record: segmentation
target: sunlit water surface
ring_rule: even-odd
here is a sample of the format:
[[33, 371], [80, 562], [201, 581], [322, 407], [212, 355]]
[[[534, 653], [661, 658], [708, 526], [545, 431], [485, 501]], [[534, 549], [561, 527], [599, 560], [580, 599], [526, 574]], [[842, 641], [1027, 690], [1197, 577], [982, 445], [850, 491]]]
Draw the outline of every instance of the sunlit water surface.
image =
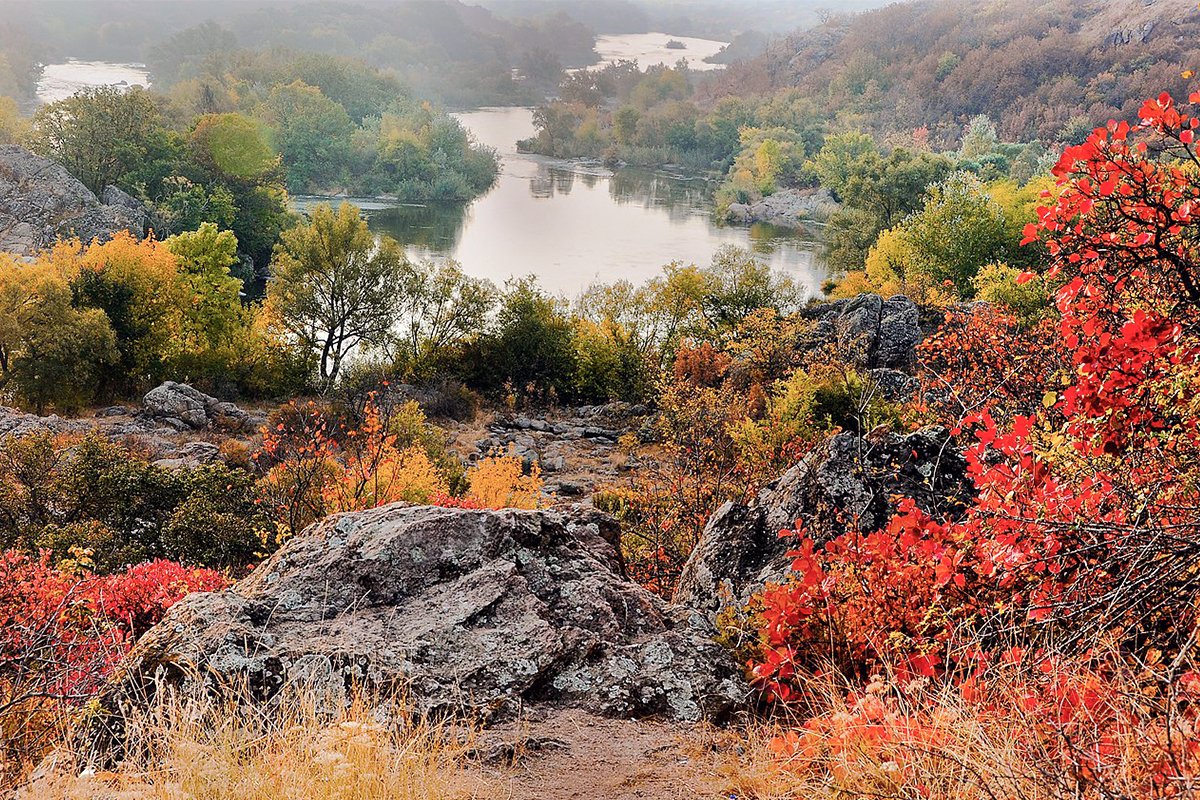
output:
[[144, 64], [122, 64], [98, 61], [86, 61], [71, 59], [66, 62], [46, 65], [37, 87], [37, 97], [41, 102], [50, 103], [69, 97], [81, 89], [99, 86], [148, 86], [149, 74]]
[[[403, 244], [411, 258], [455, 258], [469, 273], [501, 283], [510, 277], [534, 274], [547, 290], [573, 296], [593, 282], [625, 279], [638, 284], [661, 273], [661, 267], [675, 261], [705, 265], [723, 244], [751, 249], [759, 258], [815, 293], [824, 277], [819, 229], [796, 232], [759, 224], [750, 228], [717, 224], [711, 213], [713, 183], [663, 171], [633, 168], [615, 170], [516, 152], [515, 142], [533, 134], [532, 111], [526, 108], [490, 108], [457, 115], [478, 140], [499, 150], [503, 162], [498, 183], [485, 195], [469, 204], [399, 205], [385, 201], [353, 200], [363, 208], [374, 230], [389, 234]], [[295, 198], [301, 210], [328, 198]]]

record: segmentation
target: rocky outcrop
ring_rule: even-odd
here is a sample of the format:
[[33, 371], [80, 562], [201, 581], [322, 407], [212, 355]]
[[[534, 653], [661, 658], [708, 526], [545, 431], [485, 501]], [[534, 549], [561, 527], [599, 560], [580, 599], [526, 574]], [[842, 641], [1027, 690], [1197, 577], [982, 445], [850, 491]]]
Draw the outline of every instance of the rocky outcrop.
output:
[[779, 531], [791, 529], [797, 519], [803, 522], [805, 532], [822, 544], [852, 527], [866, 532], [881, 529], [894, 511], [897, 497], [910, 498], [924, 511], [942, 518], [960, 512], [972, 493], [965, 460], [943, 428], [926, 428], [905, 436], [888, 432], [864, 438], [852, 433], [839, 433], [769, 486], [749, 505], [725, 504], [710, 519], [695, 550], [684, 567], [674, 601], [699, 610], [713, 620], [729, 605], [743, 605], [769, 581], [784, 582], [791, 565], [786, 553], [795, 546], [794, 539], [778, 537]]
[[811, 306], [802, 313], [815, 323], [798, 344], [803, 349], [811, 351], [826, 350], [832, 358], [854, 366], [870, 375], [883, 397], [898, 402], [906, 402], [914, 398], [920, 389], [920, 383], [914, 375], [917, 361], [917, 347], [924, 337], [918, 306], [906, 297], [899, 295], [884, 299], [876, 295], [864, 294], [851, 299], [829, 302]]
[[95, 240], [105, 241], [119, 231], [129, 231], [139, 238], [146, 232], [146, 212], [137, 201], [115, 187], [105, 188], [103, 201], [59, 165], [15, 145], [0, 146], [0, 251], [26, 256], [52, 245], [60, 238], [76, 236], [87, 244]]
[[807, 222], [826, 219], [839, 205], [827, 190], [788, 189], [774, 193], [752, 204], [732, 203], [726, 209], [726, 221], [739, 224], [762, 222], [780, 227], [796, 228]]
[[402, 689], [421, 712], [464, 710], [505, 717], [529, 704], [578, 708], [610, 716], [659, 715], [674, 719], [719, 718], [740, 707], [747, 695], [739, 667], [727, 651], [712, 641], [713, 630], [701, 615], [666, 603], [623, 576], [614, 520], [584, 505], [560, 513], [533, 511], [482, 511], [396, 505], [329, 517], [293, 539], [243, 581], [223, 592], [192, 595], [179, 603], [135, 645], [122, 671], [100, 700], [109, 710], [166, 682], [186, 692], [233, 684], [249, 686], [263, 702], [296, 684], [335, 697], [353, 685]]
[[24, 412], [10, 407], [0, 406], [0, 440], [10, 436], [23, 437], [34, 433], [47, 432], [52, 434], [81, 433], [88, 431], [90, 427], [87, 423], [76, 420], [66, 419], [57, 415], [41, 416]]
[[265, 416], [240, 409], [235, 404], [221, 401], [186, 384], [167, 381], [147, 393], [143, 398], [143, 416], [159, 424], [178, 431], [193, 430], [217, 429], [233, 432], [251, 432], [263, 426], [266, 422]]

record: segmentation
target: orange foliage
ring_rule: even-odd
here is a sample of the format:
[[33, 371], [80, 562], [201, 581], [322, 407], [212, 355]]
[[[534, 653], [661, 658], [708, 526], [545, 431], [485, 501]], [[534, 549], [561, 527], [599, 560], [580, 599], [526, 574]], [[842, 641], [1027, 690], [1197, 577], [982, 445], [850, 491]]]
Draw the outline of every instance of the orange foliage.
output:
[[533, 509], [538, 507], [542, 482], [539, 467], [534, 464], [528, 477], [522, 473], [522, 460], [512, 457], [488, 457], [481, 460], [467, 472], [467, 476], [470, 486], [470, 495], [484, 507], [493, 509], [508, 508]]
[[397, 447], [397, 436], [385, 428], [377, 408], [369, 404], [361, 428], [348, 432], [343, 448], [346, 454], [339, 468], [327, 475], [321, 490], [326, 513], [361, 510], [399, 501], [428, 503], [431, 498], [448, 492], [447, 483], [423, 449], [417, 446]]

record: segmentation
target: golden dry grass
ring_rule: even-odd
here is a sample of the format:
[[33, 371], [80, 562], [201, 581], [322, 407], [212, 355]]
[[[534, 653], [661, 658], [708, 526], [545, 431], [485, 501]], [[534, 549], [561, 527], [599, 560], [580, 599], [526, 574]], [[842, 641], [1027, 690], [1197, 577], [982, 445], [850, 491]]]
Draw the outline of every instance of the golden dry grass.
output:
[[111, 769], [97, 769], [68, 752], [55, 755], [56, 768], [17, 792], [20, 800], [302, 800], [436, 800], [499, 795], [466, 779], [464, 770], [474, 733], [468, 726], [430, 723], [405, 714], [393, 703], [380, 704], [360, 699], [332, 713], [323, 704], [302, 699], [268, 718], [244, 704], [173, 700], [138, 713], [129, 726], [129, 756]]

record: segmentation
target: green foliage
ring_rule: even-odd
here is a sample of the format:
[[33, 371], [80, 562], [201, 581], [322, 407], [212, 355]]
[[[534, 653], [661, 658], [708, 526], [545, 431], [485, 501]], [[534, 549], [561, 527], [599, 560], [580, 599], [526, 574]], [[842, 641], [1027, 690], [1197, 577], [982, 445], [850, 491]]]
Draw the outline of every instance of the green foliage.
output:
[[519, 396], [542, 400], [571, 397], [573, 393], [572, 381], [576, 373], [576, 351], [573, 326], [559, 303], [536, 286], [532, 277], [507, 282], [496, 316], [487, 332], [464, 348], [462, 355], [468, 382], [481, 391], [494, 392], [507, 385]]
[[51, 550], [59, 559], [68, 557], [72, 548], [89, 549], [99, 571], [108, 572], [151, 559], [168, 558], [190, 564], [240, 571], [257, 558], [263, 546], [260, 532], [269, 525], [254, 503], [253, 475], [215, 463], [193, 470], [172, 470], [154, 466], [124, 448], [92, 434], [68, 449], [46, 432], [6, 438], [0, 443], [0, 538], [6, 548]]
[[134, 189], [148, 165], [162, 159], [176, 159], [175, 145], [163, 125], [157, 106], [148, 92], [138, 89], [128, 90], [112, 87], [84, 89], [72, 97], [40, 108], [35, 115], [29, 145], [32, 150], [59, 163], [97, 194], [110, 183]]
[[355, 133], [355, 159], [364, 166], [356, 183], [368, 192], [394, 195], [405, 200], [468, 200], [482, 193], [492, 186], [498, 173], [498, 159], [492, 150], [474, 145], [467, 132], [458, 121], [426, 104], [411, 103], [393, 107], [379, 116], [365, 120], [361, 129]]
[[81, 310], [72, 307], [70, 290], [64, 283], [47, 279], [36, 285], [15, 320], [21, 334], [7, 369], [12, 388], [20, 399], [41, 414], [49, 404], [65, 412], [75, 411], [91, 402], [104, 382], [107, 372], [117, 366], [119, 358], [115, 333], [103, 311]]
[[1004, 257], [1006, 249], [1005, 220], [1003, 210], [988, 194], [979, 179], [964, 173], [958, 173], [930, 188], [924, 207], [902, 223], [902, 239], [907, 251], [902, 260], [905, 265], [905, 278], [936, 286], [950, 280], [961, 297], [970, 297], [973, 292], [973, 280], [980, 267]]
[[783, 451], [790, 442], [816, 440], [822, 435], [835, 430], [847, 430], [865, 434], [882, 425], [899, 431], [906, 427], [905, 415], [900, 407], [882, 398], [869, 378], [853, 370], [836, 365], [819, 365], [807, 370], [800, 369], [775, 384], [768, 399], [766, 409], [758, 418], [746, 417], [731, 429], [731, 435], [745, 458], [753, 460], [766, 453]]
[[220, 114], [205, 114], [196, 120], [191, 133], [191, 144], [199, 162], [226, 179], [256, 181], [261, 178], [276, 165], [278, 156], [271, 146], [265, 131], [259, 121], [233, 112]]
[[871, 246], [881, 232], [891, 227], [917, 208], [927, 187], [947, 176], [953, 168], [952, 162], [943, 156], [896, 147], [886, 157], [882, 155], [871, 138], [858, 133], [848, 133], [830, 137], [810, 165], [824, 186], [830, 189], [845, 205], [830, 220], [829, 263], [834, 269], [841, 272], [861, 269]]
[[411, 268], [396, 241], [384, 236], [377, 242], [356, 207], [345, 201], [335, 212], [327, 203], [313, 209], [307, 223], [285, 232], [272, 264], [272, 274], [267, 291], [266, 307], [273, 321], [303, 349], [318, 354], [320, 377], [331, 384], [336, 379], [345, 357], [358, 345], [376, 346], [386, 341], [400, 309], [401, 292]]
[[343, 107], [323, 94], [319, 88], [297, 80], [289, 84], [274, 86], [263, 108], [263, 113], [272, 126], [274, 141], [288, 170], [288, 183], [294, 189], [316, 188], [333, 189], [344, 185], [350, 163], [351, 141], [354, 123]]
[[998, 143], [998, 136], [995, 126], [987, 116], [981, 114], [972, 118], [968, 124], [964, 133], [959, 151], [959, 158], [963, 160], [971, 160], [980, 161], [994, 153]]
[[799, 298], [797, 288], [785, 277], [772, 273], [769, 267], [756, 259], [750, 252], [733, 246], [724, 246], [714, 254], [711, 265], [699, 273], [703, 282], [700, 307], [711, 328], [718, 333], [733, 331], [749, 314], [760, 309], [772, 309], [778, 312], [789, 310], [797, 305]]
[[490, 281], [467, 276], [456, 262], [446, 261], [439, 265], [429, 262], [411, 265], [405, 274], [400, 296], [396, 328], [398, 351], [397, 360], [407, 366], [409, 371], [419, 376], [431, 365], [431, 359], [438, 353], [473, 338], [485, 327], [488, 315], [496, 301], [496, 290]]
[[976, 298], [1005, 308], [1010, 312], [1025, 326], [1031, 327], [1049, 311], [1051, 306], [1050, 298], [1042, 281], [1034, 280], [1022, 284], [1017, 282], [1022, 270], [1002, 264], [989, 264], [981, 269], [974, 278], [974, 292]]
[[584, 401], [601, 403], [613, 400], [644, 401], [652, 392], [654, 374], [651, 369], [651, 358], [623, 328], [611, 324], [600, 326], [584, 320], [578, 322], [574, 333], [575, 355], [575, 373], [572, 383], [574, 396]]
[[231, 276], [230, 268], [236, 261], [237, 239], [229, 230], [221, 231], [213, 223], [203, 223], [198, 230], [179, 234], [165, 241], [168, 250], [176, 256], [183, 288], [193, 299], [183, 307], [183, 322], [184, 334], [192, 351], [217, 348], [228, 342], [240, 322], [242, 281]]

